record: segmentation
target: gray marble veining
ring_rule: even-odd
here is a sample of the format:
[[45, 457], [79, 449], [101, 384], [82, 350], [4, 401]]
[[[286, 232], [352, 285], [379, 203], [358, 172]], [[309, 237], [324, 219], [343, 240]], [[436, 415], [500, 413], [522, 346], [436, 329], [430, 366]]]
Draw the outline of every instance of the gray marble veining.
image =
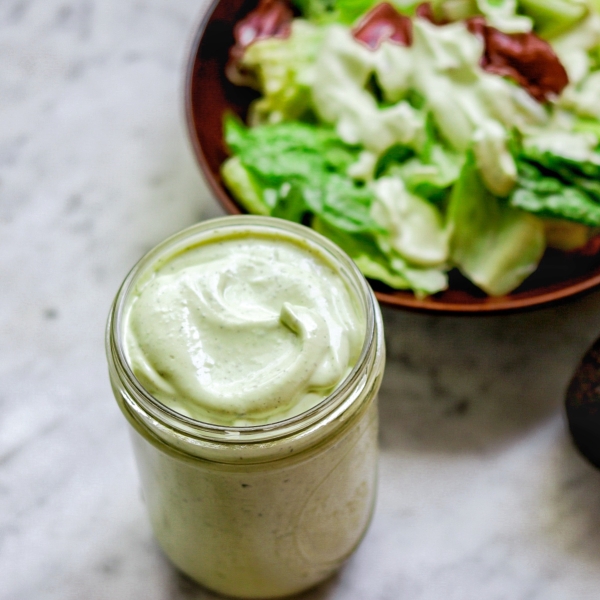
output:
[[[103, 330], [109, 306], [123, 276], [143, 251], [182, 227], [220, 212], [203, 185], [186, 139], [182, 111], [182, 76], [189, 43], [206, 3], [201, 0], [2, 0], [0, 7], [0, 400], [0, 599], [5, 600], [166, 600], [214, 598], [176, 572], [158, 551], [146, 520], [124, 422], [112, 398], [104, 365]], [[566, 305], [528, 314], [494, 318], [434, 317], [384, 310], [389, 360], [380, 400], [382, 420], [379, 500], [373, 523], [357, 553], [334, 580], [303, 596], [307, 600], [590, 600], [600, 597], [600, 475], [578, 456], [568, 439], [561, 409], [565, 388], [581, 355], [600, 332], [600, 294], [596, 293]]]

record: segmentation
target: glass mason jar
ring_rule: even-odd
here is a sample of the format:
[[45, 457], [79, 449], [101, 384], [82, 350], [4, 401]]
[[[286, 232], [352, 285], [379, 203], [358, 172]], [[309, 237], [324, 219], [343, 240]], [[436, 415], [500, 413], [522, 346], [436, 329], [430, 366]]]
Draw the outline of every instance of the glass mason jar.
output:
[[[200, 223], [166, 240], [142, 258], [125, 279], [112, 307], [107, 328], [107, 351], [110, 377], [116, 400], [129, 423], [143, 492], [154, 533], [167, 556], [182, 571], [201, 584], [219, 593], [244, 598], [273, 598], [294, 594], [322, 582], [336, 570], [358, 545], [370, 521], [376, 493], [377, 467], [377, 414], [376, 397], [383, 373], [385, 358], [381, 315], [372, 291], [352, 261], [338, 247], [314, 231], [280, 219], [246, 216], [221, 218]], [[336, 267], [365, 318], [366, 330], [362, 351], [356, 365], [338, 387], [320, 403], [298, 415], [267, 425], [233, 427], [201, 422], [173, 411], [147, 392], [134, 375], [125, 355], [123, 336], [124, 311], [138, 281], [162, 263], [225, 229], [235, 234], [236, 230], [263, 232], [314, 247]]]

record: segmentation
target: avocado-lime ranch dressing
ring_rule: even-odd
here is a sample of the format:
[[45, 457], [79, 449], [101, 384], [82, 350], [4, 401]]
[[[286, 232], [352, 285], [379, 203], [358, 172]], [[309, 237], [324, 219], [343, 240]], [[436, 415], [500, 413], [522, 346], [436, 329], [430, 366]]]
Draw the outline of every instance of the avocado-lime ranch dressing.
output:
[[107, 332], [109, 372], [116, 399], [129, 424], [145, 502], [155, 536], [169, 559], [192, 579], [222, 594], [243, 598], [277, 598], [301, 592], [330, 576], [353, 551], [366, 531], [373, 510], [377, 477], [377, 396], [385, 361], [381, 315], [372, 291], [352, 261], [338, 247], [308, 228], [271, 217], [226, 217], [202, 223], [164, 241], [141, 260], [124, 281], [111, 311]]
[[323, 400], [348, 373], [357, 360], [363, 345], [365, 329], [364, 318], [344, 282], [331, 264], [313, 248], [279, 236], [249, 236], [242, 231], [189, 249], [160, 267], [132, 298], [125, 324], [125, 343], [129, 361], [137, 378], [159, 401], [181, 413], [202, 421], [226, 425], [248, 425], [274, 422], [302, 412]]

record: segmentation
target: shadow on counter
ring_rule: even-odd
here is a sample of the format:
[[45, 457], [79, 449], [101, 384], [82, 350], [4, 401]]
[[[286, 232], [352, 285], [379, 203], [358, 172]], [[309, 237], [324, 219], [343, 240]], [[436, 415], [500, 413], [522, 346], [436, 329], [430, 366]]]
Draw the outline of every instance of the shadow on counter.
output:
[[379, 399], [381, 423], [380, 441], [383, 449], [408, 449], [427, 452], [485, 452], [520, 436], [562, 410], [566, 388], [581, 357], [600, 332], [599, 293], [564, 305], [535, 312], [492, 317], [437, 317], [384, 309], [387, 353], [387, 365]]

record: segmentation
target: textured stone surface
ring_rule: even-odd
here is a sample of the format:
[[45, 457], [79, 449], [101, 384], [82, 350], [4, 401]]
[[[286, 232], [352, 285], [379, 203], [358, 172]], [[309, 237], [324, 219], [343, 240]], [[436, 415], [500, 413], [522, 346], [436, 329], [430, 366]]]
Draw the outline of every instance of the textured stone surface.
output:
[[[4, 0], [0, 5], [0, 382], [0, 599], [4, 600], [169, 600], [214, 598], [175, 572], [159, 552], [147, 524], [125, 425], [110, 392], [104, 359], [103, 330], [109, 306], [123, 276], [141, 254], [164, 237], [201, 218], [220, 214], [198, 174], [184, 131], [181, 88], [187, 50], [205, 3], [191, 0]], [[389, 360], [380, 400], [382, 417], [379, 501], [372, 527], [355, 556], [335, 579], [305, 596], [306, 600], [588, 600], [598, 598], [600, 587], [600, 474], [579, 457], [569, 440], [562, 413], [563, 396], [576, 363], [600, 331], [600, 293], [541, 312], [497, 318], [446, 318], [385, 311]]]

